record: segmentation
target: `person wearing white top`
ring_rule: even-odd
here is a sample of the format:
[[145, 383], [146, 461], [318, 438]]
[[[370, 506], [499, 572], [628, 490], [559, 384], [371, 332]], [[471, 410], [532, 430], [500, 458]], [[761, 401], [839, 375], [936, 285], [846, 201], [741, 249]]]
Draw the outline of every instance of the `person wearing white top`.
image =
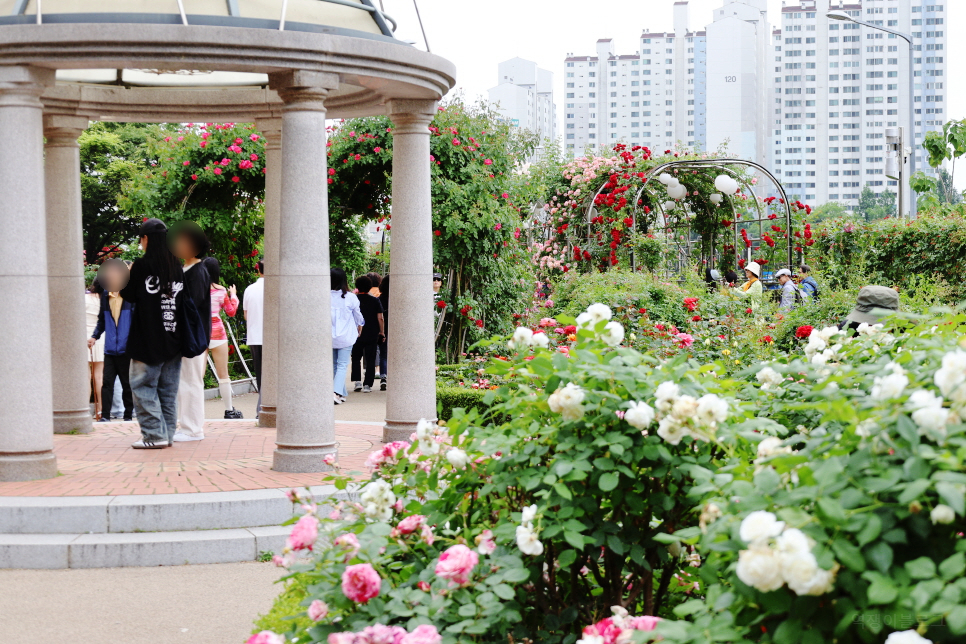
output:
[[261, 386], [263, 334], [264, 270], [264, 261], [260, 260], [256, 264], [258, 279], [246, 288], [243, 295], [243, 313], [247, 329], [247, 344], [251, 352], [257, 387], [259, 395], [256, 411], [256, 417], [261, 411]]
[[341, 269], [334, 267], [331, 271], [331, 314], [334, 380], [334, 404], [341, 404], [347, 398], [346, 381], [346, 374], [353, 347], [365, 323], [357, 296], [349, 291], [346, 273]]

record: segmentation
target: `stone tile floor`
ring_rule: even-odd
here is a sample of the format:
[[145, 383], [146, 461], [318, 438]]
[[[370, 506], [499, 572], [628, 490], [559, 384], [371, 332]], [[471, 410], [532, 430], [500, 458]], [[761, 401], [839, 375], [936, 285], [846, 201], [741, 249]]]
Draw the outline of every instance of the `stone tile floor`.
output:
[[[232, 491], [320, 485], [325, 474], [293, 474], [271, 471], [276, 429], [258, 427], [255, 420], [210, 420], [205, 423], [205, 440], [175, 444], [170, 448], [159, 450], [133, 450], [130, 445], [141, 436], [136, 422], [95, 423], [93, 432], [86, 435], [54, 435], [54, 447], [60, 475], [53, 479], [25, 482], [0, 482], [0, 496], [100, 496]], [[382, 427], [377, 424], [352, 424], [336, 422], [336, 437], [339, 447], [339, 464], [343, 471], [365, 472], [363, 465], [369, 453], [381, 447]]]

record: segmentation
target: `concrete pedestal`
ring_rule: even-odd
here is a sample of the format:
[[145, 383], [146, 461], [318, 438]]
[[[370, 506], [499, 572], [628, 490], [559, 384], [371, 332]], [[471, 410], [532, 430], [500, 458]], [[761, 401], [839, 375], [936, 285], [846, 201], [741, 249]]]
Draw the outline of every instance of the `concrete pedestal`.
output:
[[0, 481], [22, 481], [54, 477], [56, 473], [56, 460], [53, 451], [50, 319], [48, 294], [43, 142], [43, 106], [39, 98], [46, 86], [54, 82], [54, 71], [23, 66], [2, 66], [0, 72], [0, 187], [5, 206], [0, 211], [0, 257], [6, 258], [0, 274], [0, 301], [5, 302], [4, 321], [5, 332], [0, 334], [0, 353], [4, 364], [0, 371]]
[[89, 123], [86, 117], [47, 114], [44, 118], [45, 162], [47, 264], [49, 293], [53, 391], [53, 433], [89, 433], [92, 429], [92, 418], [89, 406], [90, 377], [88, 355], [85, 344], [87, 335], [84, 295], [83, 247], [79, 149], [78, 138]]
[[271, 86], [278, 91], [285, 104], [282, 118], [281, 199], [278, 267], [277, 372], [277, 446], [273, 460], [273, 470], [288, 472], [318, 472], [332, 469], [324, 463], [324, 456], [336, 453], [334, 426], [330, 307], [330, 279], [328, 225], [325, 98], [339, 83], [337, 75], [295, 70], [271, 76]]
[[266, 174], [264, 240], [264, 264], [263, 345], [261, 391], [261, 411], [259, 415], [259, 427], [276, 427], [277, 415], [278, 351], [278, 267], [282, 176], [281, 149], [282, 119], [260, 119], [256, 125], [265, 138]]
[[432, 216], [429, 125], [436, 112], [436, 101], [395, 100], [390, 103], [390, 116], [394, 124], [393, 133], [392, 232], [390, 317], [392, 321], [388, 335], [388, 371], [392, 380], [387, 392], [387, 413], [383, 441], [408, 440], [419, 419], [436, 419], [434, 324], [432, 282]]

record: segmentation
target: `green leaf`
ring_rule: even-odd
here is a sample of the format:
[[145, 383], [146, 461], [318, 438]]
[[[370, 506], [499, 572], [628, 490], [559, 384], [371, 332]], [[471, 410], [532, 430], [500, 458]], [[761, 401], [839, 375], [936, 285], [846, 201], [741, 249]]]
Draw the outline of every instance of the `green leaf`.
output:
[[897, 598], [898, 594], [897, 590], [890, 580], [881, 576], [876, 576], [867, 591], [869, 603], [874, 605], [879, 604], [890, 604]]
[[878, 570], [884, 574], [888, 573], [892, 563], [894, 555], [892, 549], [889, 544], [883, 541], [879, 541], [868, 548], [865, 553], [867, 558], [873, 563]]
[[657, 533], [652, 537], [654, 541], [661, 543], [668, 544], [680, 542], [681, 538], [677, 536], [671, 534], [663, 533]]
[[919, 479], [908, 484], [898, 498], [899, 503], [903, 504], [907, 504], [917, 499], [921, 498], [931, 485], [931, 481], [927, 479]]
[[959, 635], [966, 634], [966, 606], [959, 606], [950, 611], [946, 618], [945, 622], [952, 633]]
[[598, 484], [602, 491], [607, 492], [614, 490], [619, 485], [619, 475], [612, 472], [606, 472], [601, 475]]
[[952, 508], [960, 516], [966, 515], [966, 489], [963, 485], [947, 482], [940, 482], [936, 484], [937, 492], [944, 502]]
[[913, 579], [921, 580], [933, 578], [936, 574], [936, 566], [934, 562], [927, 557], [923, 556], [911, 561], [906, 562], [904, 565], [905, 569]]
[[788, 619], [779, 625], [774, 634], [774, 642], [777, 644], [797, 644], [802, 628], [802, 621], [795, 619]]
[[520, 583], [525, 582], [530, 579], [530, 571], [526, 568], [509, 568], [503, 574], [504, 580], [511, 583]]
[[573, 496], [568, 487], [562, 481], [558, 481], [553, 485], [553, 490], [563, 498], [567, 500], [572, 500]]
[[838, 537], [832, 544], [832, 548], [835, 553], [838, 560], [847, 567], [856, 572], [861, 572], [866, 569], [865, 560], [859, 548], [846, 540], [844, 537]]
[[571, 549], [567, 549], [560, 553], [558, 557], [558, 562], [561, 568], [564, 568], [569, 566], [576, 560], [577, 554], [576, 550]]
[[504, 584], [498, 584], [497, 586], [493, 587], [493, 591], [496, 595], [505, 600], [512, 600], [515, 596], [515, 592], [513, 588], [508, 585]]
[[818, 500], [817, 505], [818, 512], [823, 519], [836, 524], [841, 524], [845, 523], [846, 519], [845, 511], [838, 501], [829, 497], [823, 497]]
[[569, 530], [564, 530], [564, 539], [574, 548], [578, 550], [582, 549], [584, 545], [584, 537], [580, 534], [576, 532]]
[[943, 579], [949, 581], [957, 577], [961, 576], [966, 569], [966, 553], [960, 552], [951, 556], [939, 564], [939, 572]]
[[881, 534], [882, 526], [882, 521], [876, 514], [870, 514], [865, 525], [857, 535], [858, 545], [863, 547], [877, 538]]
[[460, 606], [457, 612], [462, 617], [472, 617], [476, 615], [478, 608], [474, 603], [465, 604]]

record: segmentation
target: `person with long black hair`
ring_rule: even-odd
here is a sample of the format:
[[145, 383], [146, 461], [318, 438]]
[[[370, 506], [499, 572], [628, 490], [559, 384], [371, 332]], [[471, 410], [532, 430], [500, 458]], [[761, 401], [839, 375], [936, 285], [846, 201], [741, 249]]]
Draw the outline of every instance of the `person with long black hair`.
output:
[[378, 298], [382, 304], [383, 308], [384, 336], [378, 346], [378, 353], [380, 384], [380, 390], [385, 391], [387, 388], [387, 347], [389, 302], [390, 284], [390, 276], [387, 274], [382, 278], [380, 292]]
[[132, 264], [129, 283], [121, 292], [121, 297], [135, 306], [127, 346], [127, 355], [131, 358], [130, 371], [130, 382], [142, 438], [131, 446], [137, 449], [160, 449], [170, 446], [177, 426], [177, 398], [181, 365], [181, 324], [184, 293], [184, 273], [180, 262], [169, 250], [166, 226], [161, 220], [151, 218], [144, 221], [140, 228], [140, 247], [145, 253]]
[[331, 297], [330, 302], [331, 314], [333, 358], [334, 377], [333, 381], [334, 393], [334, 404], [344, 403], [347, 396], [346, 383], [346, 374], [354, 344], [361, 333], [364, 322], [358, 297], [349, 291], [345, 270], [338, 268], [331, 268]]
[[232, 397], [233, 393], [228, 365], [229, 353], [229, 341], [225, 327], [220, 314], [222, 309], [231, 317], [235, 317], [239, 304], [235, 284], [227, 289], [219, 283], [221, 274], [220, 264], [215, 257], [207, 257], [202, 261], [210, 278], [210, 307], [211, 329], [209, 347], [213, 360], [220, 392], [225, 408], [224, 419], [243, 419], [242, 412], [233, 407]]

